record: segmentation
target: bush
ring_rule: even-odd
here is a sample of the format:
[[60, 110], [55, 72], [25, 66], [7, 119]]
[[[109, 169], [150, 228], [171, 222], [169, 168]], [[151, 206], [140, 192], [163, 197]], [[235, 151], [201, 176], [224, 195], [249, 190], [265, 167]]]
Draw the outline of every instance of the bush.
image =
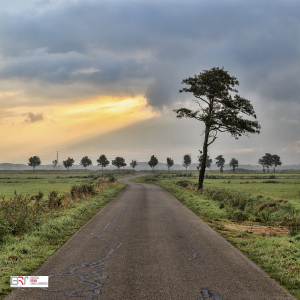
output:
[[15, 193], [15, 197], [7, 201], [2, 196], [2, 200], [0, 203], [0, 240], [2, 241], [4, 235], [11, 234], [15, 235], [23, 233], [26, 231], [36, 223], [38, 218], [43, 211], [43, 207], [40, 201], [33, 201], [32, 199], [24, 197], [22, 194]]
[[249, 219], [249, 215], [246, 213], [242, 211], [234, 211], [233, 213], [229, 215], [230, 216], [228, 217], [234, 221], [241, 222], [245, 221]]
[[262, 221], [266, 222], [271, 221], [271, 214], [268, 210], [264, 210], [262, 211], [258, 214], [258, 218]]
[[151, 182], [158, 181], [158, 179], [153, 177], [146, 177], [144, 180], [147, 182]]
[[[65, 197], [65, 195], [59, 196], [57, 191], [54, 190], [49, 193], [47, 201], [42, 201], [44, 195], [40, 190], [38, 195], [25, 197], [21, 194], [17, 194], [15, 190], [15, 196], [9, 200], [5, 200], [3, 196], [0, 205], [0, 242], [3, 241], [3, 236], [10, 234], [16, 235], [24, 233], [34, 226], [37, 225], [40, 217], [48, 209], [57, 209], [62, 206], [62, 202]], [[71, 187], [70, 192], [71, 198], [75, 199], [79, 197], [96, 194], [95, 188], [93, 184], [83, 184], [79, 186], [75, 185]]]
[[[256, 196], [224, 188], [213, 187], [206, 186], [203, 191], [203, 195], [218, 203], [219, 209], [226, 208], [226, 214], [228, 218], [236, 221], [241, 222], [251, 219], [253, 221], [262, 223], [279, 222], [283, 226], [298, 226], [296, 231], [300, 232], [300, 210], [297, 210], [294, 205], [285, 200], [275, 200], [271, 198], [266, 198], [260, 195]], [[189, 187], [195, 191], [197, 184], [186, 180], [181, 180], [174, 183], [178, 186], [185, 188]]]
[[267, 181], [263, 181], [262, 183], [282, 183], [279, 181], [265, 180]]
[[62, 198], [64, 197], [58, 197], [58, 192], [54, 190], [53, 191], [52, 190], [48, 196], [48, 200], [47, 203], [49, 208], [51, 209], [55, 209], [59, 208], [62, 204]]
[[108, 181], [112, 183], [116, 181], [114, 176], [110, 176], [108, 180]]
[[177, 185], [182, 187], [186, 187], [191, 183], [189, 181], [185, 180], [179, 180], [181, 181], [177, 181], [176, 184]]
[[[31, 200], [41, 201], [44, 195], [40, 190], [38, 194], [38, 195], [33, 196], [32, 195]], [[15, 193], [16, 195], [16, 190]]]
[[241, 200], [240, 202], [239, 200], [239, 209], [243, 211], [245, 210], [245, 207], [247, 203], [245, 200]]
[[222, 178], [218, 175], [205, 175], [205, 178], [208, 179], [217, 179]]
[[72, 199], [74, 199], [84, 197], [88, 195], [95, 195], [96, 193], [95, 189], [93, 184], [84, 184], [77, 186], [78, 185], [73, 185], [70, 190], [70, 194]]
[[292, 227], [290, 231], [290, 236], [296, 236], [299, 232], [299, 231], [297, 227]]

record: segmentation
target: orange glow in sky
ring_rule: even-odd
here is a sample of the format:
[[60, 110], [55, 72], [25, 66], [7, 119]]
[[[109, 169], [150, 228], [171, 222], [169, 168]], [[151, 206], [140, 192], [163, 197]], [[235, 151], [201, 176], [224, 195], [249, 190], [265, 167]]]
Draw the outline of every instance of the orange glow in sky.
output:
[[[7, 110], [7, 117], [3, 118], [0, 124], [0, 139], [5, 142], [0, 144], [0, 149], [5, 158], [2, 162], [15, 160], [16, 161], [25, 155], [41, 155], [45, 151], [55, 151], [58, 145], [65, 145], [103, 134], [138, 122], [152, 117], [156, 115], [149, 106], [146, 106], [147, 103], [143, 96], [130, 98], [101, 97], [96, 99], [68, 105], [24, 108], [20, 107]], [[27, 113], [30, 112], [35, 115], [42, 114], [43, 119], [31, 123]]]

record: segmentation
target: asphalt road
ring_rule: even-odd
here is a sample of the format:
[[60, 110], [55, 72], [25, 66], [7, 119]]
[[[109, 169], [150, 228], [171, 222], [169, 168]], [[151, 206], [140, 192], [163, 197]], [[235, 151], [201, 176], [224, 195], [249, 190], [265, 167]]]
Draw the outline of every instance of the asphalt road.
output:
[[5, 299], [12, 300], [71, 299], [75, 296], [85, 300], [108, 299], [131, 299], [213, 300], [284, 300], [295, 299], [258, 267], [164, 189], [155, 185], [132, 183], [127, 181], [135, 177], [129, 177], [119, 180], [130, 185], [79, 230], [52, 256], [36, 271], [31, 275], [51, 276], [48, 288], [17, 288]]

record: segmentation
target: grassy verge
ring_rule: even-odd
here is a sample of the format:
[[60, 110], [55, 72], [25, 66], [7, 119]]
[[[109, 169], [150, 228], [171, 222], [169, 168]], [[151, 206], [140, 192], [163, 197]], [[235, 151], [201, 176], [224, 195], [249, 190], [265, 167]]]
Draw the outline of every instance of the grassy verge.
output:
[[[202, 196], [196, 190], [195, 183], [196, 179], [191, 178], [183, 180], [169, 175], [150, 175], [132, 180], [135, 182], [154, 183], [164, 188], [172, 194], [181, 202], [196, 214], [266, 272], [276, 281], [294, 296], [300, 300], [300, 236], [299, 232], [300, 228], [300, 213], [297, 205], [286, 200], [274, 199], [251, 194], [214, 185], [210, 181], [206, 185]], [[279, 235], [280, 230], [285, 231], [287, 234]], [[258, 235], [255, 229], [261, 229]]]
[[[49, 199], [44, 201], [43, 208], [47, 207], [40, 216], [35, 224], [27, 228], [27, 230], [18, 232], [10, 231], [2, 236], [2, 241], [0, 245], [0, 299], [4, 299], [7, 294], [13, 290], [10, 287], [10, 276], [23, 275], [29, 275], [35, 270], [69, 239], [74, 233], [121, 192], [127, 185], [110, 180], [98, 180], [93, 183], [94, 189], [94, 196], [82, 194], [82, 189], [75, 188], [75, 193], [80, 193], [76, 197], [72, 197], [72, 190], [62, 199], [60, 206], [49, 206]], [[55, 197], [53, 201], [57, 201], [60, 197]]]

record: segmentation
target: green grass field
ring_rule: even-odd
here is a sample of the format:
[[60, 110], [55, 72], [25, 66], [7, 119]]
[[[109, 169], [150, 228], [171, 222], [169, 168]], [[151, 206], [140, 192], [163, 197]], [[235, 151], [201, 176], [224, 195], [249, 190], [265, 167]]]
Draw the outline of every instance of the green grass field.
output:
[[44, 195], [48, 195], [52, 190], [58, 190], [61, 195], [69, 191], [71, 186], [75, 184], [80, 184], [85, 182], [92, 177], [83, 173], [74, 173], [59, 175], [61, 174], [0, 174], [0, 196], [3, 195], [7, 199], [14, 196], [15, 191], [19, 194], [27, 195], [28, 194], [33, 195], [37, 195], [40, 190]]
[[138, 178], [132, 181], [156, 184], [162, 186], [219, 233], [260, 267], [298, 299], [300, 298], [300, 174], [274, 174], [259, 174], [242, 174], [235, 175], [227, 174], [221, 175], [208, 173], [204, 183], [204, 187], [202, 196], [197, 190], [197, 173], [191, 174], [191, 177], [183, 177], [183, 172], [161, 174], [157, 173]]
[[[205, 180], [205, 184], [213, 185], [222, 188], [226, 188], [251, 194], [257, 196], [269, 197], [274, 199], [281, 200], [279, 199], [287, 200], [298, 205], [300, 202], [300, 174], [266, 174], [260, 175], [254, 174], [256, 175], [228, 175], [218, 176], [224, 178], [213, 179], [209, 179], [213, 175], [208, 175], [208, 179]], [[192, 181], [197, 182], [197, 178]]]

